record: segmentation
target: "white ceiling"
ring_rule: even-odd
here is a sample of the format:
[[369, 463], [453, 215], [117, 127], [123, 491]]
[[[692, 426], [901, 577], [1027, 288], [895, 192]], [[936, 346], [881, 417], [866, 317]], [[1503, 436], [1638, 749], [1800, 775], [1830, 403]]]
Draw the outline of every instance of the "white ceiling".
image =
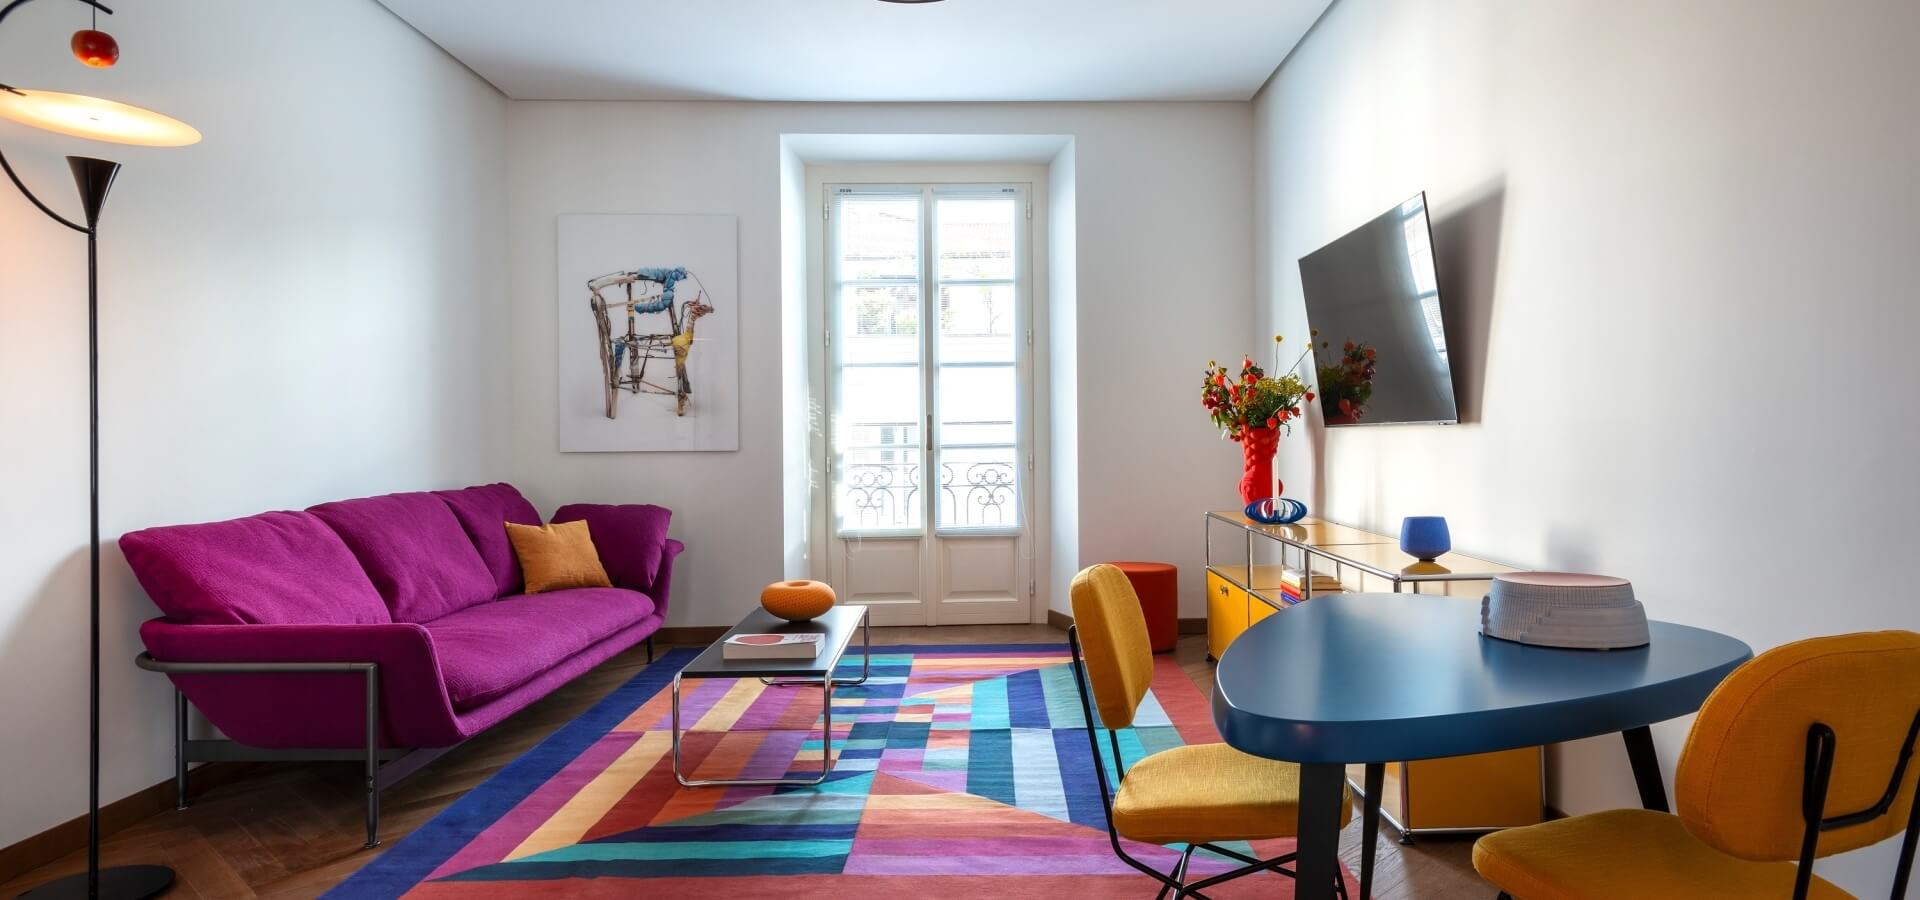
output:
[[869, 0], [380, 0], [396, 14], [513, 98], [614, 100], [975, 101], [1246, 100], [1254, 94], [1331, 0], [958, 0], [907, 5]]

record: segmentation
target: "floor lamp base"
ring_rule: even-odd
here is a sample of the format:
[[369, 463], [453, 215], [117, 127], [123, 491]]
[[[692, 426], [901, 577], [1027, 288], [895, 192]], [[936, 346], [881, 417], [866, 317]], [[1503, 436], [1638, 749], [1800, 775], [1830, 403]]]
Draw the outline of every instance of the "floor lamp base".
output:
[[[172, 886], [176, 876], [172, 869], [164, 866], [137, 865], [102, 868], [99, 872], [99, 890], [97, 896], [103, 900], [141, 900], [158, 895]], [[20, 900], [85, 900], [88, 896], [88, 878], [85, 872], [45, 884], [19, 895]]]

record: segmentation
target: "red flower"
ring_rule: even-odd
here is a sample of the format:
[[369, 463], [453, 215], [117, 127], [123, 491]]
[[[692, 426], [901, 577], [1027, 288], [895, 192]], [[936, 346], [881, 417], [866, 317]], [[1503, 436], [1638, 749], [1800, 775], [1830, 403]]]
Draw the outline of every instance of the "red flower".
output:
[[1243, 360], [1243, 369], [1252, 368], [1254, 364], [1250, 357], [1245, 357]]
[[1374, 348], [1370, 347], [1364, 351], [1364, 355], [1370, 360], [1375, 358], [1376, 352]]
[[1244, 382], [1249, 385], [1255, 384], [1258, 380], [1258, 376], [1251, 373], [1249, 373], [1244, 376]]
[[1304, 400], [1307, 402], [1312, 402], [1315, 398], [1315, 394], [1310, 391], [1304, 394]]
[[1346, 398], [1342, 398], [1339, 402], [1338, 406], [1342, 413], [1349, 416], [1352, 416], [1352, 408], [1350, 400]]
[[1226, 375], [1220, 374], [1214, 377], [1214, 382], [1220, 386], [1225, 386], [1227, 383]]
[[1348, 351], [1352, 351], [1355, 347], [1355, 342], [1349, 340], [1344, 343], [1344, 349]]
[[1269, 418], [1266, 423], [1268, 428], [1276, 428], [1280, 423], [1280, 418]]

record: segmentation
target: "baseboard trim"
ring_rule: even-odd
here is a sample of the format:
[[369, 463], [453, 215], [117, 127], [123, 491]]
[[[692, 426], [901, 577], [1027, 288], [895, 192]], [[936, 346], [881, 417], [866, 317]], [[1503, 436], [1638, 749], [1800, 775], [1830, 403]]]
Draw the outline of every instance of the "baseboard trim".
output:
[[661, 628], [656, 634], [660, 642], [672, 644], [693, 644], [700, 645], [711, 644], [730, 630], [730, 626], [685, 626]]
[[[1205, 634], [1207, 629], [1207, 620], [1203, 617], [1198, 618], [1182, 618], [1178, 620], [1178, 633], [1184, 635]], [[1072, 626], [1074, 620], [1071, 616], [1053, 609], [1048, 609], [1047, 624], [1052, 627], [1063, 631]]]
[[[82, 815], [0, 849], [0, 882], [10, 881], [86, 847], [87, 817]], [[171, 778], [101, 807], [100, 825], [102, 840], [143, 820], [174, 808], [174, 783]], [[191, 770], [190, 778], [194, 794], [235, 781], [260, 764], [245, 762], [221, 762], [204, 764]]]

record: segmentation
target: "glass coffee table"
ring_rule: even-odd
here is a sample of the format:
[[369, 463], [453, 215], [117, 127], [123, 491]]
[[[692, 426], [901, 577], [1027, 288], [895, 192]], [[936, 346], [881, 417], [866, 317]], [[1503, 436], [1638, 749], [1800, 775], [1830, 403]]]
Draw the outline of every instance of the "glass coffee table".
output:
[[[773, 616], [762, 609], [754, 610], [675, 675], [671, 687], [672, 766], [675, 778], [683, 786], [820, 785], [833, 770], [832, 733], [832, 701], [834, 688], [866, 683], [871, 669], [870, 626], [865, 606], [837, 606], [809, 622], [793, 623]], [[779, 688], [817, 686], [823, 690], [823, 720], [822, 769], [817, 778], [689, 779], [681, 770], [681, 695], [683, 679], [738, 679], [759, 678], [766, 685]], [[764, 659], [730, 660], [724, 656], [724, 642], [736, 634], [824, 633], [819, 652], [811, 659]], [[834, 679], [833, 673], [851, 643], [856, 629], [860, 632], [863, 650], [862, 673], [858, 679]]]

